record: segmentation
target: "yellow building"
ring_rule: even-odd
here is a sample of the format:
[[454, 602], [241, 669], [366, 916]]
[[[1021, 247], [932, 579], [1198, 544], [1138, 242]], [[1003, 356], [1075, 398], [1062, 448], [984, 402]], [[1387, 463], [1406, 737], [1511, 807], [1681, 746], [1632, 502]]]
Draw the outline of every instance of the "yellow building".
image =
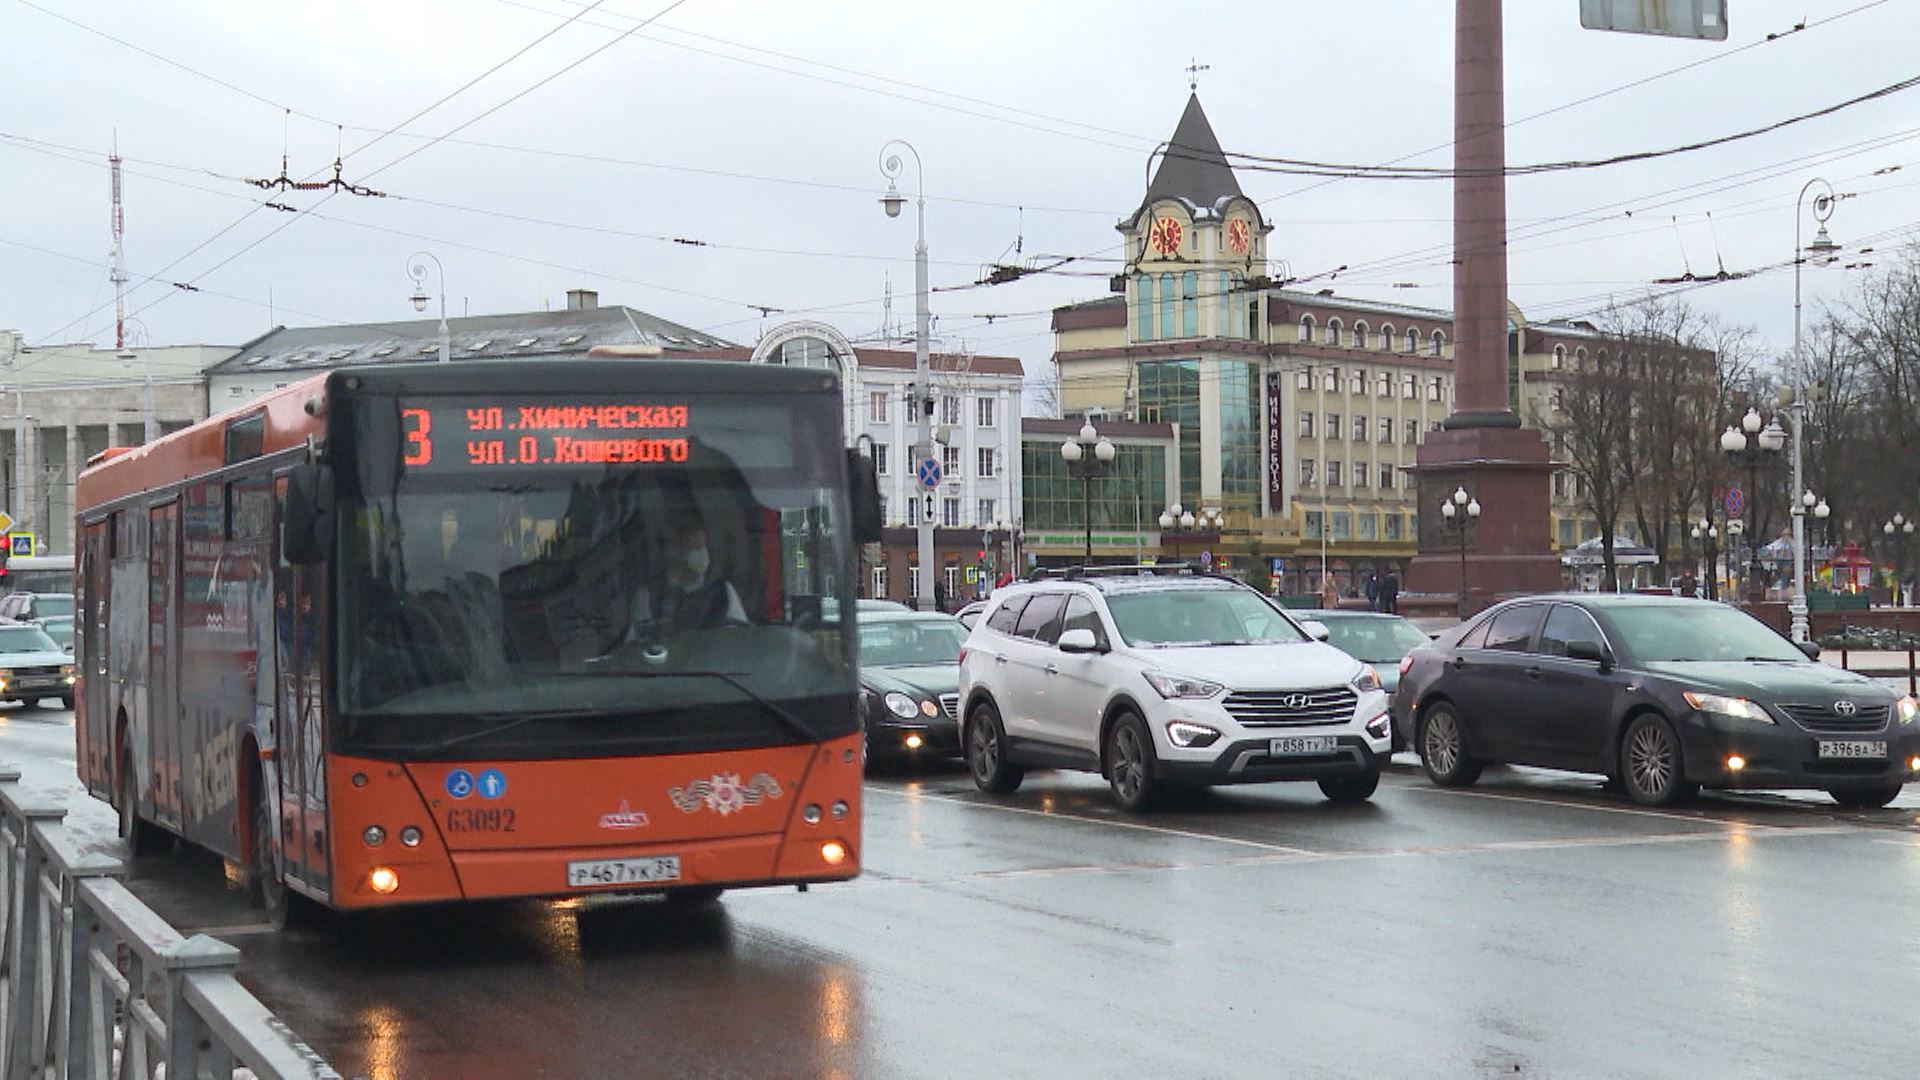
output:
[[[1176, 501], [1189, 510], [1220, 512], [1223, 523], [1209, 549], [1230, 568], [1256, 575], [1278, 559], [1283, 592], [1316, 592], [1323, 566], [1344, 589], [1356, 589], [1364, 575], [1402, 566], [1415, 552], [1417, 506], [1410, 473], [1418, 445], [1452, 411], [1452, 317], [1448, 311], [1344, 297], [1333, 290], [1289, 289], [1269, 272], [1273, 228], [1241, 190], [1196, 96], [1190, 99], [1139, 207], [1116, 226], [1125, 239], [1127, 261], [1110, 297], [1058, 308], [1053, 319], [1063, 413], [1175, 425], [1178, 457]], [[1570, 324], [1529, 328], [1519, 310], [1510, 308], [1510, 390], [1515, 408], [1530, 426], [1540, 415], [1521, 394], [1540, 395], [1553, 377], [1552, 357], [1530, 350], [1591, 335], [1591, 328]], [[1555, 484], [1555, 547], [1588, 539], [1597, 530], [1578, 513], [1570, 486]], [[1127, 546], [1096, 547], [1096, 557], [1127, 558]], [[1171, 554], [1156, 535], [1146, 546]], [[1039, 547], [1035, 556], [1070, 556]]]

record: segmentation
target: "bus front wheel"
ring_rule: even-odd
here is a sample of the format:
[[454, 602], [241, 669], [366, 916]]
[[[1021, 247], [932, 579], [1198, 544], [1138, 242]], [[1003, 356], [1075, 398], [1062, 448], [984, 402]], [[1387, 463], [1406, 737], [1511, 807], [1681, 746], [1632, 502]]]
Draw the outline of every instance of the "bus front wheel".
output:
[[164, 849], [166, 836], [158, 827], [141, 819], [138, 814], [137, 783], [133, 768], [131, 753], [123, 748], [118, 781], [118, 794], [115, 807], [118, 819], [118, 834], [132, 856], [138, 857], [156, 853]]
[[274, 833], [269, 806], [260, 780], [256, 777], [255, 790], [250, 813], [252, 840], [251, 862], [249, 875], [254, 903], [264, 910], [269, 922], [277, 929], [285, 929], [290, 921], [291, 898], [279, 871], [273, 844]]

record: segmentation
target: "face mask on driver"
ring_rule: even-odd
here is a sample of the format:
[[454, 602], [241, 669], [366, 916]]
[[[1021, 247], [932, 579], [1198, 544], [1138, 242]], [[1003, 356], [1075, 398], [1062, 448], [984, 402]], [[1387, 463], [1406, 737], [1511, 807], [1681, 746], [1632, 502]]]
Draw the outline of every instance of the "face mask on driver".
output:
[[684, 557], [684, 563], [687, 569], [694, 575], [704, 577], [710, 568], [710, 559], [708, 551], [704, 547], [687, 550]]

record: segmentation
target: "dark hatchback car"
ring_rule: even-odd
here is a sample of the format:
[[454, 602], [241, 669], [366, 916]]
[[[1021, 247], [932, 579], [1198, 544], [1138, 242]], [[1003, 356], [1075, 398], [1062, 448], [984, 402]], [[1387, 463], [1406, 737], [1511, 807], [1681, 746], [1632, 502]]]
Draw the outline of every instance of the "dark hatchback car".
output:
[[957, 756], [958, 659], [968, 631], [956, 618], [941, 613], [901, 611], [896, 612], [864, 611], [859, 614], [859, 674], [862, 687], [859, 706], [867, 741], [867, 758], [870, 763], [923, 755]]
[[1394, 705], [1395, 727], [1420, 756], [1429, 778], [1445, 787], [1471, 784], [1486, 763], [1511, 763], [1604, 774], [1642, 805], [1663, 806], [1685, 799], [1699, 788], [1822, 788], [1845, 807], [1880, 807], [1894, 799], [1920, 766], [1920, 704], [1875, 681], [1816, 661], [1763, 624], [1737, 610], [1712, 601], [1628, 595], [1576, 595], [1507, 601], [1409, 654]]

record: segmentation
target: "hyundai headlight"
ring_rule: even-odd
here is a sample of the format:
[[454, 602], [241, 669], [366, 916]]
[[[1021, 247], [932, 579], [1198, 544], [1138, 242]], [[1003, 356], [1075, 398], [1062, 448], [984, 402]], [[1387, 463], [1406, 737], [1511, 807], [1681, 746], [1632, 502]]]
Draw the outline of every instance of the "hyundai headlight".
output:
[[1722, 695], [1689, 691], [1682, 695], [1692, 708], [1700, 711], [1771, 724], [1776, 723], [1761, 706], [1747, 699]]
[[1221, 684], [1200, 679], [1161, 672], [1149, 671], [1142, 673], [1152, 688], [1164, 698], [1209, 698], [1219, 693], [1223, 688]]
[[886, 693], [883, 700], [888, 710], [898, 717], [905, 719], [912, 719], [918, 714], [919, 710], [918, 704], [909, 696], [897, 691]]
[[1382, 686], [1378, 673], [1371, 665], [1363, 665], [1361, 670], [1349, 684], [1359, 695], [1382, 690]]
[[1212, 728], [1182, 720], [1173, 720], [1165, 726], [1170, 741], [1174, 746], [1184, 748], [1196, 748], [1209, 746], [1220, 738], [1220, 733]]

